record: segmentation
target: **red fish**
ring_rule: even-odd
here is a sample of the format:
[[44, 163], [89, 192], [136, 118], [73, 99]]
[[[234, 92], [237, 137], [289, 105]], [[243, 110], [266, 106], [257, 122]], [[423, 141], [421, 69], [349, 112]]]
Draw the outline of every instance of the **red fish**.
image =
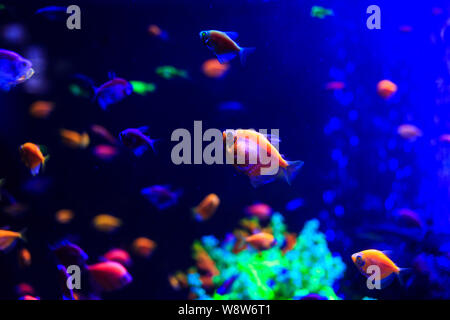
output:
[[89, 265], [88, 269], [91, 275], [95, 282], [99, 286], [102, 291], [112, 291], [120, 289], [132, 282], [132, 276], [128, 272], [126, 268], [117, 262], [111, 261], [101, 262], [93, 265]]

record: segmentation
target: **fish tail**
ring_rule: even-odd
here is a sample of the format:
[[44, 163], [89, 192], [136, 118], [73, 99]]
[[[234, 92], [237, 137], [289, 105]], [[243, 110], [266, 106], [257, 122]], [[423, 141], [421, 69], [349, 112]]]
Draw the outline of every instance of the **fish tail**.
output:
[[247, 57], [247, 56], [255, 51], [255, 48], [251, 47], [252, 48], [241, 48], [239, 53], [242, 66], [243, 65], [245, 65]]
[[27, 233], [27, 228], [22, 229], [19, 233], [19, 238], [25, 242], [28, 242], [27, 237], [25, 235], [26, 231]]
[[288, 163], [287, 167], [283, 168], [284, 177], [289, 185], [290, 185], [292, 181], [295, 177], [299, 171], [300, 169], [304, 164], [304, 162], [300, 160], [298, 161], [290, 161], [286, 162]]
[[155, 148], [155, 144], [159, 142], [159, 139], [149, 139], [149, 144], [151, 148], [155, 154], [157, 153]]

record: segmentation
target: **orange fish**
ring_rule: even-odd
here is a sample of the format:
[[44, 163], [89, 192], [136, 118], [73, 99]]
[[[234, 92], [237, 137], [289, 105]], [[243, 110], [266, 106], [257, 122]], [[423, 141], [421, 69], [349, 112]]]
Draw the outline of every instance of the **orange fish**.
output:
[[208, 31], [201, 31], [199, 35], [203, 44], [209, 48], [216, 56], [218, 60], [221, 64], [228, 62], [234, 58], [239, 55], [243, 65], [245, 62], [247, 55], [255, 50], [254, 48], [243, 48], [238, 45], [235, 41], [238, 35], [236, 32], [225, 32], [214, 30], [210, 30]]
[[94, 226], [97, 230], [102, 232], [109, 233], [113, 232], [119, 228], [122, 224], [122, 222], [119, 218], [106, 214], [101, 214], [96, 216], [95, 216], [92, 222]]
[[18, 256], [19, 264], [22, 268], [27, 267], [29, 267], [31, 264], [31, 254], [29, 250], [25, 248], [23, 248], [19, 251]]
[[0, 251], [4, 251], [8, 249], [15, 244], [16, 240], [20, 239], [24, 240], [24, 231], [18, 232], [16, 232], [8, 230], [0, 230]]
[[67, 146], [73, 148], [80, 148], [84, 149], [88, 147], [90, 142], [90, 141], [89, 135], [85, 132], [81, 134], [75, 131], [65, 129], [61, 129], [60, 131], [61, 139], [62, 137], [62, 142]]
[[168, 36], [167, 32], [163, 30], [158, 26], [154, 24], [153, 24], [148, 27], [148, 31], [150, 35], [167, 41], [168, 40]]
[[286, 254], [284, 253], [288, 252], [294, 248], [297, 242], [297, 235], [294, 233], [285, 233], [285, 243], [282, 249], [283, 254]]
[[216, 266], [215, 262], [212, 259], [200, 243], [196, 242], [193, 247], [194, 255], [194, 259], [196, 260], [197, 266], [200, 269], [205, 271], [209, 274], [213, 276], [217, 275], [220, 273]]
[[386, 100], [393, 96], [397, 91], [397, 85], [391, 81], [389, 80], [381, 80], [377, 85], [377, 92], [379, 96]]
[[[228, 130], [223, 132], [223, 138], [225, 142], [225, 148], [227, 159], [227, 164], [231, 158], [234, 167], [239, 171], [244, 173], [250, 178], [251, 184], [255, 187], [268, 183], [274, 180], [278, 177], [284, 177], [289, 184], [296, 175], [305, 162], [301, 161], [286, 161], [268, 139], [262, 134], [253, 130]], [[274, 141], [276, 137], [270, 138]]]
[[45, 147], [41, 146], [28, 142], [20, 146], [20, 150], [22, 161], [31, 171], [31, 173], [33, 176], [39, 173], [41, 167], [43, 167], [48, 160], [50, 155], [43, 156], [43, 150], [45, 150]]
[[132, 246], [134, 253], [139, 256], [146, 258], [150, 257], [157, 245], [154, 241], [148, 238], [144, 237], [139, 237], [134, 240]]
[[47, 118], [53, 110], [54, 108], [54, 104], [53, 102], [45, 101], [35, 101], [30, 107], [29, 111], [30, 115], [36, 118], [43, 119]]
[[56, 221], [62, 224], [66, 224], [73, 220], [74, 215], [73, 211], [68, 209], [62, 209], [58, 211], [57, 211], [55, 215], [55, 217]]
[[220, 203], [220, 199], [219, 198], [216, 194], [212, 193], [208, 195], [200, 202], [200, 204], [191, 210], [193, 211], [195, 218], [199, 221], [204, 221], [209, 219], [213, 216], [216, 211]]
[[263, 250], [270, 249], [276, 242], [273, 235], [265, 232], [259, 232], [261, 233], [254, 234], [245, 238], [246, 242], [253, 246], [255, 249], [259, 250]]
[[372, 276], [368, 272], [367, 267], [375, 265], [380, 268], [380, 277], [381, 285], [384, 287], [389, 284], [392, 280], [394, 275], [400, 276], [399, 275], [402, 269], [397, 266], [384, 252], [377, 250], [373, 249], [369, 249], [353, 254], [351, 257], [355, 265], [362, 274], [367, 277]]
[[171, 286], [174, 290], [179, 290], [182, 288], [186, 288], [188, 287], [188, 283], [186, 274], [180, 271], [178, 271], [173, 275], [169, 275], [168, 279]]
[[213, 78], [220, 78], [224, 76], [228, 71], [230, 67], [229, 63], [225, 63], [221, 64], [221, 63], [216, 60], [218, 59], [211, 58], [213, 59], [206, 60], [202, 65], [202, 70], [204, 74], [208, 77]]

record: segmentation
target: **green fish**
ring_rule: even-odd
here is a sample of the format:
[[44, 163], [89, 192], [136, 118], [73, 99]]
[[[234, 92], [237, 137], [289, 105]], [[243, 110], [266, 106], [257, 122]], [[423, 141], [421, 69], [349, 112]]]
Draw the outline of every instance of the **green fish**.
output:
[[152, 83], [148, 83], [140, 81], [129, 81], [129, 82], [133, 88], [133, 92], [134, 92], [140, 95], [146, 95], [147, 93], [151, 93], [155, 91], [156, 89], [156, 85]]
[[313, 6], [311, 9], [311, 16], [316, 18], [323, 19], [327, 16], [334, 16], [334, 13], [332, 9], [328, 9], [323, 7], [317, 6]]
[[178, 77], [186, 79], [188, 78], [188, 74], [186, 70], [181, 70], [176, 68], [172, 66], [159, 66], [161, 67], [157, 67], [155, 71], [157, 75], [158, 75], [163, 78], [169, 80]]

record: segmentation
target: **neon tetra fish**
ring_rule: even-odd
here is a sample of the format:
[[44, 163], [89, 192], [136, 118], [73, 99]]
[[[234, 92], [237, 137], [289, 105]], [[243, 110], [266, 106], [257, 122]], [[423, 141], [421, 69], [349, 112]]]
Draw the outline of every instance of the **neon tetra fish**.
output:
[[362, 274], [367, 277], [372, 276], [368, 272], [367, 267], [377, 265], [380, 269], [380, 277], [381, 285], [385, 287], [393, 280], [393, 276], [397, 275], [398, 276], [403, 269], [399, 268], [384, 252], [377, 250], [373, 249], [369, 249], [353, 254], [351, 258], [355, 265]]
[[45, 147], [41, 146], [28, 142], [20, 146], [20, 150], [22, 161], [31, 171], [31, 173], [33, 176], [39, 173], [40, 169], [45, 165], [49, 158], [49, 155], [43, 156], [43, 150], [45, 150]]
[[244, 48], [239, 46], [235, 41], [238, 36], [237, 32], [225, 32], [214, 30], [210, 30], [208, 31], [201, 31], [199, 35], [203, 44], [209, 48], [216, 56], [218, 60], [221, 64], [226, 63], [230, 61], [234, 58], [239, 55], [242, 63], [244, 64], [246, 59], [247, 55], [255, 50], [254, 48]]
[[[255, 187], [271, 182], [278, 177], [284, 177], [289, 184], [295, 177], [299, 170], [303, 165], [304, 161], [289, 161], [285, 160], [272, 143], [262, 134], [253, 130], [240, 130], [228, 130], [223, 132], [223, 137], [225, 144], [227, 159], [232, 158], [234, 167], [239, 171], [244, 173], [250, 178], [251, 184]], [[275, 137], [270, 138], [274, 141]]]

